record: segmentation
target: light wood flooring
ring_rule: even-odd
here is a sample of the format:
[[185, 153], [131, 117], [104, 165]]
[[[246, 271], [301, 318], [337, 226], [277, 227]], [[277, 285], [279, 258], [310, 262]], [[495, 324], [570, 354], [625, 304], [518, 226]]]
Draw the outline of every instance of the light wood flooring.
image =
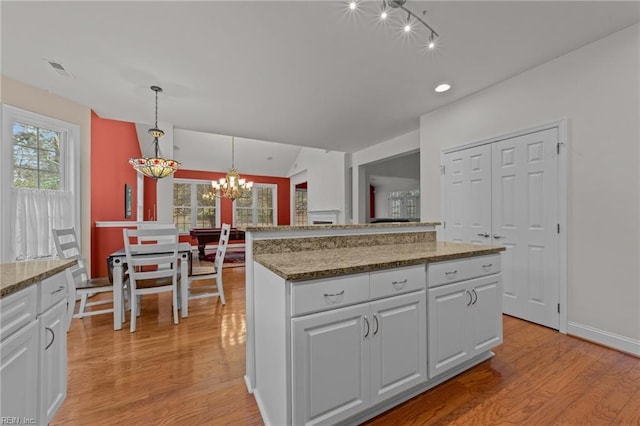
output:
[[[113, 332], [111, 316], [105, 315], [73, 320], [68, 337], [68, 396], [51, 425], [263, 425], [253, 396], [247, 393], [243, 379], [245, 367], [245, 311], [244, 268], [224, 268], [226, 306], [219, 305], [217, 298], [190, 301], [189, 318], [172, 325], [170, 298], [167, 294], [143, 298], [141, 318], [136, 333], [128, 333], [128, 322], [121, 331]], [[433, 389], [370, 421], [369, 425], [570, 425], [640, 425], [640, 359], [513, 318], [504, 316], [504, 344], [495, 350], [495, 357]]]

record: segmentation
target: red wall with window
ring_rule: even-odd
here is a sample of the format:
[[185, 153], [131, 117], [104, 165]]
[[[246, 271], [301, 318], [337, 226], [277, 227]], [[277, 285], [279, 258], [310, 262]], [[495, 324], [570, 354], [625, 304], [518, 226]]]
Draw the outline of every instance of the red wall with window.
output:
[[[253, 182], [263, 184], [273, 184], [277, 185], [277, 225], [290, 225], [290, 179], [277, 177], [250, 175], [240, 173], [241, 177]], [[175, 178], [206, 180], [210, 181], [214, 180], [218, 180], [225, 177], [226, 172], [215, 172], [180, 169], [174, 173]], [[233, 224], [233, 209], [232, 200], [223, 198], [220, 201], [220, 211], [221, 223], [226, 223]], [[198, 241], [184, 235], [180, 240], [190, 242], [195, 245]]]
[[[104, 119], [92, 111], [91, 118], [91, 239], [92, 243], [91, 252], [92, 277], [107, 276], [107, 255], [123, 247], [122, 227], [98, 228], [94, 225], [98, 221], [127, 221], [136, 222], [136, 191], [137, 173], [128, 163], [129, 158], [141, 156], [135, 123]], [[276, 222], [280, 225], [288, 225], [290, 220], [290, 179], [285, 178], [240, 174], [255, 183], [277, 184], [278, 217]], [[192, 179], [211, 180], [223, 178], [226, 172], [213, 172], [186, 170], [178, 170], [174, 177]], [[144, 206], [152, 206], [156, 204], [156, 182], [149, 178], [144, 178]], [[221, 222], [232, 223], [233, 213], [231, 200], [221, 199]], [[130, 184], [133, 190], [132, 199], [132, 218], [125, 218], [125, 184]], [[149, 214], [149, 209], [145, 208], [143, 220], [154, 220]], [[197, 244], [189, 237], [181, 237], [182, 240]]]

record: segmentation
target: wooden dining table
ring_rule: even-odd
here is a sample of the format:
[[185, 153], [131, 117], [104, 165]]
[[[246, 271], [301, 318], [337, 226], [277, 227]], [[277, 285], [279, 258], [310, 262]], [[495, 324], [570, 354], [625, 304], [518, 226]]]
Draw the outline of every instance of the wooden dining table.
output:
[[[122, 298], [124, 267], [126, 263], [126, 256], [125, 249], [123, 248], [109, 255], [108, 262], [113, 268], [112, 274], [113, 278], [113, 282], [114, 330], [120, 330], [125, 319], [122, 315], [123, 310], [122, 307], [124, 302]], [[183, 242], [178, 244], [178, 251], [180, 262], [180, 267], [179, 294], [178, 294], [182, 319], [188, 316], [188, 282], [191, 269], [191, 247], [190, 243]]]

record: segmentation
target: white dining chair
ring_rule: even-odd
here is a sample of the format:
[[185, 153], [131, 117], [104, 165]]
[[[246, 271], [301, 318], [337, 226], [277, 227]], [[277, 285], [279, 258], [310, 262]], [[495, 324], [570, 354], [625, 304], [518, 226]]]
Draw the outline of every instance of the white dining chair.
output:
[[[188, 295], [189, 300], [213, 297], [218, 297], [222, 305], [226, 304], [223, 285], [223, 265], [230, 235], [230, 224], [223, 224], [222, 227], [214, 261], [213, 272], [195, 275], [191, 275], [188, 280], [189, 284]], [[195, 281], [208, 280], [215, 279], [215, 284], [211, 285], [205, 285], [191, 286]]]
[[[154, 230], [161, 229], [177, 229], [176, 224], [164, 224], [153, 222], [147, 223], [143, 222], [138, 224], [138, 230], [146, 230], [150, 229]], [[154, 234], [154, 235], [149, 237], [143, 236], [138, 236], [138, 241], [143, 242], [172, 242], [172, 236], [159, 236]], [[163, 268], [168, 268], [170, 265], [159, 265]]]
[[125, 250], [129, 273], [129, 295], [131, 312], [130, 319], [130, 331], [135, 333], [137, 317], [140, 313], [139, 306], [143, 295], [165, 292], [172, 292], [173, 323], [178, 325], [178, 232], [176, 228], [154, 229], [125, 229], [123, 231]]
[[[73, 281], [69, 283], [68, 298], [68, 321], [67, 328], [69, 327], [72, 318], [82, 318], [95, 315], [110, 313], [114, 313], [113, 298], [113, 285], [107, 277], [102, 278], [90, 278], [80, 251], [79, 243], [74, 228], [52, 229], [54, 241], [59, 259], [76, 259], [77, 263], [71, 270]], [[88, 296], [100, 293], [112, 293], [111, 299], [105, 299], [89, 302]], [[95, 310], [87, 310], [87, 308], [106, 304], [112, 304], [110, 308]], [[80, 297], [80, 305], [77, 313], [75, 313], [75, 303], [78, 296]], [[124, 311], [124, 305], [119, 307], [114, 307]]]

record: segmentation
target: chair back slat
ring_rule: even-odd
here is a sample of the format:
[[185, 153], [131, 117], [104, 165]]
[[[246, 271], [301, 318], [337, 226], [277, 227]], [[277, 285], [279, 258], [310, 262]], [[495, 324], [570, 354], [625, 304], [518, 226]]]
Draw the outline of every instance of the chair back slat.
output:
[[223, 224], [221, 228], [221, 232], [219, 240], [214, 263], [216, 271], [221, 272], [221, 268], [223, 267], [224, 259], [229, 241], [230, 235], [230, 224]]
[[89, 279], [85, 264], [82, 258], [79, 243], [74, 228], [66, 228], [62, 229], [53, 229], [52, 232], [57, 251], [58, 257], [61, 259], [77, 259], [77, 264], [70, 268], [75, 282], [77, 284], [83, 284]]
[[[154, 279], [166, 277], [177, 279], [178, 245], [178, 230], [173, 226], [172, 228], [136, 229], [123, 229], [123, 234], [130, 279], [134, 281], [146, 279]], [[150, 241], [159, 241], [156, 244], [148, 243]], [[149, 268], [154, 266], [158, 269]]]

